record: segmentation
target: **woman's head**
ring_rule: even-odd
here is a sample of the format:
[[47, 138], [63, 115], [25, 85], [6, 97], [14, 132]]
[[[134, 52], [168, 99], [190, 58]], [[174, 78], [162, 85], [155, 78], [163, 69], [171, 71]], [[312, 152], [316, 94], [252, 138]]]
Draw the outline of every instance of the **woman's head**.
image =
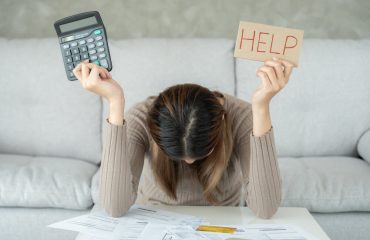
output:
[[223, 97], [222, 93], [212, 91], [199, 85], [193, 84], [183, 84], [170, 87], [160, 93], [151, 106], [148, 115], [148, 125], [155, 144], [153, 144], [153, 170], [159, 181], [169, 195], [176, 199], [177, 166], [185, 161], [192, 164], [196, 171], [199, 179], [204, 188], [205, 197], [211, 202], [215, 202], [212, 193], [215, 189], [227, 165], [230, 155], [232, 145], [231, 140], [230, 133], [227, 129], [227, 118], [225, 110], [219, 99]]
[[206, 157], [210, 153], [222, 136], [222, 130], [221, 132], [223, 118], [225, 111], [215, 93], [201, 86], [193, 84], [184, 84], [171, 87], [162, 92], [154, 102], [149, 113], [150, 129], [153, 138], [158, 145], [171, 160], [178, 161], [189, 159], [193, 160]]

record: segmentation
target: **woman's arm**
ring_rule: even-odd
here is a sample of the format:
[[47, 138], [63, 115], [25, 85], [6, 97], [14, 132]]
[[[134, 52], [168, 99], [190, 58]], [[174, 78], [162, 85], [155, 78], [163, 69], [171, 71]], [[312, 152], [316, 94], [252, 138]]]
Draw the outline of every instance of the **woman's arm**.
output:
[[248, 207], [259, 217], [266, 219], [271, 218], [276, 212], [280, 206], [282, 198], [282, 181], [276, 153], [273, 128], [271, 127], [269, 131], [258, 137], [254, 136], [250, 132], [250, 156], [249, 183], [247, 186], [247, 195], [246, 199]]
[[127, 122], [124, 122], [124, 103], [120, 97], [109, 102], [109, 118], [104, 119], [104, 127], [103, 150], [101, 164], [101, 168], [99, 196], [101, 206], [113, 217], [120, 217], [127, 213], [128, 209], [132, 206], [135, 200], [132, 198], [137, 187], [132, 184], [133, 173], [131, 172], [130, 161], [134, 157], [137, 159], [141, 159], [140, 155], [134, 156], [129, 156], [127, 153]]
[[145, 145], [140, 131], [141, 127], [136, 119], [135, 113], [128, 115], [123, 126], [122, 123], [123, 119], [117, 116], [118, 124], [110, 123], [110, 119], [114, 119], [114, 115], [118, 116], [121, 114], [110, 111], [109, 118], [104, 119], [104, 139], [101, 165], [100, 186], [100, 193], [99, 198], [102, 206], [111, 217], [120, 217], [126, 214], [129, 209], [134, 203], [136, 199], [138, 186], [141, 173], [143, 166], [145, 151]]
[[111, 100], [110, 105], [109, 120], [107, 117], [104, 122], [104, 141], [102, 157], [100, 184], [100, 201], [104, 209], [113, 217], [120, 217], [126, 214], [129, 209], [134, 203], [137, 197], [137, 193], [139, 181], [142, 172], [147, 143], [142, 123], [145, 121], [145, 113], [141, 110], [136, 108], [132, 108], [128, 111], [123, 124], [124, 101], [122, 101], [123, 97], [118, 97], [117, 100]]
[[291, 62], [279, 59], [273, 58], [273, 60], [269, 60], [257, 70], [257, 75], [261, 78], [262, 82], [252, 97], [252, 120], [249, 121], [249, 134], [249, 139], [245, 140], [241, 149], [249, 149], [247, 150], [241, 150], [242, 159], [247, 159], [248, 154], [250, 162], [244, 162], [243, 170], [248, 172], [248, 174], [243, 174], [247, 192], [246, 200], [248, 205], [257, 216], [263, 218], [271, 218], [275, 213], [281, 204], [282, 192], [282, 181], [278, 164], [275, 143], [274, 134], [269, 111], [269, 105], [272, 98], [287, 84], [290, 75], [294, 66]]
[[252, 117], [249, 111], [243, 119], [243, 123], [238, 131], [245, 133], [238, 141], [238, 153], [241, 164], [243, 179], [243, 186], [246, 191], [245, 198], [248, 207], [254, 212], [257, 217], [267, 219], [272, 217], [276, 212], [280, 206], [282, 193], [280, 172], [276, 155], [273, 127], [271, 125], [270, 129], [259, 136], [254, 136], [252, 132], [254, 128], [253, 124], [255, 117]]
[[125, 124], [123, 123], [124, 115], [124, 94], [120, 85], [112, 79], [110, 73], [105, 69], [96, 65], [86, 61], [79, 64], [73, 71], [75, 75], [81, 83], [84, 89], [88, 90], [101, 96], [108, 100], [109, 104], [109, 118], [106, 118], [103, 123], [103, 147], [101, 164], [100, 181], [99, 202], [109, 215], [113, 217], [119, 217], [125, 214], [134, 203], [136, 199], [139, 180], [143, 165], [145, 150], [145, 146], [142, 127], [138, 121], [142, 120], [136, 112], [132, 109], [132, 114], [128, 114]]

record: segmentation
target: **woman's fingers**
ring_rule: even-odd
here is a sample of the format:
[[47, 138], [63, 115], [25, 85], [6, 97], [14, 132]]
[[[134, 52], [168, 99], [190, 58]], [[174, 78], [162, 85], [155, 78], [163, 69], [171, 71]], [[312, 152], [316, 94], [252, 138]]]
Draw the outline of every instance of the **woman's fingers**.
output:
[[105, 75], [104, 76], [103, 78], [107, 79], [110, 78], [109, 73], [105, 68], [102, 67], [100, 68], [101, 72]]
[[95, 81], [98, 80], [107, 79], [111, 78], [111, 76], [108, 71], [104, 68], [97, 65], [93, 63], [89, 63], [89, 62], [85, 60], [77, 65], [74, 69], [73, 72], [77, 78], [81, 82], [82, 86], [86, 86], [89, 80]]
[[90, 69], [88, 68], [86, 64], [82, 63], [81, 66], [82, 77], [83, 79], [87, 79], [89, 77]]
[[271, 86], [271, 83], [266, 73], [262, 71], [257, 71], [257, 75], [261, 78], [262, 81], [264, 86], [268, 88], [272, 87]]
[[270, 81], [273, 88], [277, 91], [281, 88], [280, 87], [277, 81], [277, 77], [274, 68], [269, 66], [264, 65], [260, 67], [259, 70], [266, 73]]
[[97, 66], [95, 67], [93, 67], [90, 73], [94, 80], [99, 79], [99, 72], [100, 72]]
[[280, 59], [274, 58], [278, 61], [283, 64], [285, 69], [284, 70], [284, 75], [287, 83], [287, 81], [288, 81], [293, 69], [295, 66], [295, 64], [294, 64], [290, 61], [282, 59], [278, 58]]
[[73, 69], [73, 73], [80, 82], [82, 83], [82, 79], [81, 68], [81, 64], [79, 64]]
[[97, 65], [93, 63], [85, 63], [86, 66], [91, 70], [95, 68], [99, 69], [98, 70], [98, 72], [102, 78], [111, 78], [111, 76], [108, 71], [104, 68]]
[[102, 68], [106, 74], [107, 77], [105, 78], [112, 78], [112, 77], [108, 70], [104, 68]]
[[267, 60], [266, 62], [265, 60], [265, 65], [272, 67], [273, 67], [277, 76], [277, 80], [279, 85], [282, 87], [285, 85], [285, 80], [284, 71], [283, 73], [284, 68], [282, 64], [281, 63], [277, 61]]

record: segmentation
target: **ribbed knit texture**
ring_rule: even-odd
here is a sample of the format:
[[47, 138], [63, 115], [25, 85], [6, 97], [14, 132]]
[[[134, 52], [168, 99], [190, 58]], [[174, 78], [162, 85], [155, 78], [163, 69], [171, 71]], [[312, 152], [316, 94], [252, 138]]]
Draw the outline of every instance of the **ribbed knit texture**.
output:
[[[200, 205], [211, 205], [203, 198], [202, 188], [192, 171], [185, 162], [180, 164], [177, 189], [177, 200], [168, 197], [157, 183], [151, 170], [150, 141], [151, 137], [146, 121], [146, 114], [154, 97], [148, 97], [146, 100], [135, 105], [125, 114], [126, 123], [122, 125], [110, 124], [107, 117], [104, 122], [104, 137], [100, 181], [100, 203], [107, 213], [114, 217], [119, 217], [125, 214], [131, 205], [135, 203], [142, 204]], [[277, 211], [281, 202], [281, 179], [275, 147], [273, 127], [263, 135], [258, 137], [253, 135], [252, 107], [250, 103], [237, 98], [224, 93], [225, 99], [224, 107], [228, 115], [229, 121], [232, 127], [232, 133], [235, 146], [230, 162], [219, 184], [220, 192], [215, 193], [223, 206], [238, 206], [240, 201], [241, 188], [244, 187], [246, 204], [258, 217], [269, 218]]]

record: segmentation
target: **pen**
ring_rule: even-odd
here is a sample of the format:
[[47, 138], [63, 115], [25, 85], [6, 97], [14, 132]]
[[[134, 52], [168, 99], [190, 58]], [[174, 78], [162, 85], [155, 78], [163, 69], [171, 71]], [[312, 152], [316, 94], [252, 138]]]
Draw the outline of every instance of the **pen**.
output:
[[233, 234], [237, 230], [236, 228], [228, 227], [219, 226], [203, 225], [199, 225], [196, 230], [199, 231], [217, 232], [222, 233], [229, 233]]

